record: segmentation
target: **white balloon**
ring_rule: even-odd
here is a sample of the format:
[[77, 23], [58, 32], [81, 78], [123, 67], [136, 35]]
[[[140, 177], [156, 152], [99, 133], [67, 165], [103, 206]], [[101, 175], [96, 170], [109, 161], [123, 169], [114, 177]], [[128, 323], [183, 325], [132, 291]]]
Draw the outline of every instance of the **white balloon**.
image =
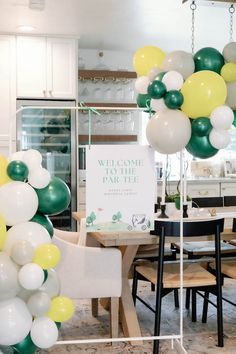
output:
[[137, 93], [142, 94], [147, 94], [147, 90], [150, 83], [150, 79], [146, 76], [142, 76], [138, 78], [137, 78], [135, 82], [135, 89]]
[[0, 319], [1, 317], [0, 326], [0, 345], [5, 345], [9, 346], [20, 342], [27, 336], [30, 331], [32, 323], [32, 317], [24, 301], [16, 297], [15, 298], [8, 300], [0, 302]]
[[232, 124], [234, 120], [234, 114], [231, 108], [225, 105], [223, 105], [218, 107], [213, 110], [210, 116], [210, 120], [213, 127], [214, 128], [218, 130], [223, 130], [230, 129]]
[[51, 177], [49, 171], [44, 168], [40, 167], [30, 170], [28, 177], [28, 181], [31, 186], [35, 188], [40, 189], [45, 188], [49, 183], [51, 179]]
[[152, 117], [149, 121], [146, 128], [146, 133], [147, 139], [150, 145], [157, 151], [164, 154], [172, 154], [177, 152], [183, 149], [187, 144], [190, 139], [191, 135], [191, 124], [189, 118], [182, 112], [178, 110], [171, 110], [167, 109], [159, 112]]
[[30, 221], [28, 222], [27, 222], [15, 225], [8, 230], [7, 232], [7, 236], [6, 240], [4, 244], [4, 251], [5, 251], [9, 254], [11, 254], [12, 247], [15, 243], [16, 242], [20, 240], [25, 240], [30, 242], [34, 249], [38, 246], [45, 243], [51, 243], [51, 239], [49, 234], [47, 230], [41, 224], [34, 222]]
[[18, 267], [11, 259], [8, 254], [4, 252], [0, 252], [0, 300], [4, 300], [15, 297], [19, 291], [20, 289], [19, 283], [18, 280]]
[[9, 161], [13, 161], [17, 160], [21, 161], [23, 160], [23, 156], [25, 152], [26, 151], [18, 151], [14, 153], [13, 153], [10, 158]]
[[164, 75], [162, 79], [162, 82], [165, 84], [167, 91], [174, 90], [180, 90], [183, 85], [184, 80], [182, 75], [179, 72], [175, 71], [169, 71], [165, 74]]
[[58, 330], [56, 325], [54, 321], [47, 317], [37, 317], [33, 322], [30, 335], [32, 340], [37, 347], [44, 349], [46, 349], [54, 345], [57, 340], [58, 336]]
[[194, 73], [195, 67], [195, 66], [192, 54], [180, 50], [178, 51], [174, 51], [166, 55], [166, 56], [163, 63], [163, 71], [167, 71], [174, 70], [180, 73], [183, 77], [185, 79]]
[[31, 314], [35, 317], [43, 316], [49, 311], [51, 303], [51, 299], [47, 293], [40, 291], [38, 291], [33, 294], [30, 297], [27, 302], [27, 306]]
[[224, 47], [223, 52], [224, 60], [225, 58], [226, 62], [236, 63], [236, 42], [231, 42], [229, 43]]
[[26, 150], [23, 156], [23, 160], [22, 160], [27, 166], [29, 170], [40, 167], [42, 162], [42, 156], [40, 152], [36, 150], [32, 149]]
[[148, 77], [150, 81], [152, 81], [156, 78], [157, 74], [161, 72], [162, 70], [157, 67], [153, 67], [148, 73]]
[[4, 219], [7, 225], [10, 226], [30, 220], [35, 214], [37, 210], [38, 206], [38, 197], [34, 189], [28, 184], [23, 182], [18, 181], [14, 181], [5, 184], [0, 187], [0, 213]]
[[227, 93], [226, 104], [234, 110], [236, 109], [236, 81], [231, 82], [227, 83], [226, 82], [227, 89]]
[[58, 276], [55, 270], [53, 269], [48, 269], [47, 272], [48, 272], [48, 276], [46, 280], [39, 289], [41, 291], [45, 292], [52, 298], [59, 295], [60, 291], [60, 281]]
[[21, 267], [21, 268], [19, 272], [18, 277], [20, 283], [22, 287], [28, 290], [34, 290], [40, 288], [40, 287], [43, 283], [44, 279], [44, 274], [43, 270], [38, 264], [34, 263], [29, 263]]
[[32, 245], [29, 241], [25, 240], [17, 240], [19, 241], [15, 241], [11, 249], [11, 257], [15, 263], [16, 263], [19, 265], [23, 265], [31, 262], [34, 256], [34, 249]]
[[228, 131], [224, 130], [217, 130], [213, 128], [210, 133], [209, 136], [209, 140], [212, 146], [217, 149], [221, 149], [226, 148], [229, 144], [231, 139], [230, 134]]
[[161, 99], [151, 99], [150, 104], [151, 108], [156, 112], [166, 109], [168, 109], [168, 107], [167, 107], [163, 98], [159, 98]]

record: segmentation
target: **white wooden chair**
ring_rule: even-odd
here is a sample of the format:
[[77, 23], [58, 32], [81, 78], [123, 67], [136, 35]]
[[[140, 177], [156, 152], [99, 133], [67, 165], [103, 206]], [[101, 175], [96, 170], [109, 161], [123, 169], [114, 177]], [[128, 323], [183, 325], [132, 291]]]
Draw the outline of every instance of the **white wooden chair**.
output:
[[112, 248], [89, 247], [81, 245], [86, 240], [86, 236], [82, 234], [83, 242], [80, 238], [81, 234], [74, 232], [65, 231], [54, 229], [53, 243], [61, 250], [61, 259], [56, 268], [56, 270], [61, 282], [61, 294], [76, 299], [95, 299], [94, 304], [92, 301], [92, 315], [97, 316], [97, 299], [102, 298], [111, 298], [110, 307], [111, 338], [118, 337], [118, 324], [119, 298], [121, 295], [121, 253], [118, 249]]

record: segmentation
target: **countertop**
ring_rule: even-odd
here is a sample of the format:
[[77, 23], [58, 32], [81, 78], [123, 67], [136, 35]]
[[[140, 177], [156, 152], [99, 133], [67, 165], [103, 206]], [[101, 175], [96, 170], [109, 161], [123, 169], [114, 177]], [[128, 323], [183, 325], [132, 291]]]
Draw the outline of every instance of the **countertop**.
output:
[[[187, 183], [191, 183], [189, 184], [196, 183], [200, 183], [198, 184], [205, 183], [203, 184], [208, 183], [235, 183], [236, 181], [236, 177], [191, 177], [187, 178]], [[179, 182], [179, 179], [174, 179], [174, 178], [172, 179], [168, 179], [168, 183], [174, 183]], [[162, 182], [162, 179], [158, 179], [157, 182], [160, 183]]]

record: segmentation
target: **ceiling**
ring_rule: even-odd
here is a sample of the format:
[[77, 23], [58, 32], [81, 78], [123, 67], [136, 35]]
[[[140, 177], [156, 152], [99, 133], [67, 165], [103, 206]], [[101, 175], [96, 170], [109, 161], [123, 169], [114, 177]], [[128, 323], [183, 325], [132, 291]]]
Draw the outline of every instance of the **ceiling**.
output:
[[[145, 45], [155, 45], [166, 51], [171, 51], [179, 49], [191, 51], [191, 19], [190, 0], [183, 4], [181, 0], [59, 0], [45, 0], [44, 11], [29, 9], [29, 0], [0, 0], [0, 33], [18, 33], [17, 26], [29, 24], [35, 27], [34, 34], [61, 35], [80, 37], [80, 48], [108, 49], [133, 51]], [[195, 12], [195, 48], [198, 49], [205, 46], [211, 46], [222, 50], [224, 46], [229, 40], [229, 14], [228, 10], [230, 3], [216, 3], [212, 6], [212, 1], [196, 0], [197, 8]], [[234, 35], [236, 41], [236, 15], [234, 15]]]

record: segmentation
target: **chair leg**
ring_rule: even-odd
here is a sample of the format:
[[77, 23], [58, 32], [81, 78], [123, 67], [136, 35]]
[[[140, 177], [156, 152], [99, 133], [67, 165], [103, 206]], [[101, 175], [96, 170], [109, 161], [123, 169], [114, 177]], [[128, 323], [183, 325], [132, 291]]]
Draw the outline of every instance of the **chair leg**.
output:
[[136, 305], [136, 296], [137, 292], [138, 280], [138, 272], [137, 274], [136, 269], [134, 269], [133, 279], [132, 288], [132, 294], [134, 305]]
[[196, 312], [196, 290], [194, 289], [192, 289], [192, 322], [196, 322], [196, 317], [197, 319]]
[[91, 300], [92, 316], [95, 317], [99, 316], [98, 315], [98, 298], [94, 298], [92, 299]]
[[174, 289], [174, 298], [175, 308], [179, 308], [179, 302], [178, 289]]
[[119, 298], [117, 297], [113, 297], [111, 298], [110, 313], [110, 326], [111, 338], [118, 338], [119, 320]]
[[202, 323], [207, 323], [207, 319], [208, 307], [209, 291], [205, 291], [204, 296], [203, 308], [202, 317]]
[[189, 309], [190, 305], [190, 300], [191, 290], [192, 289], [188, 288], [186, 290], [185, 308], [188, 309]]

